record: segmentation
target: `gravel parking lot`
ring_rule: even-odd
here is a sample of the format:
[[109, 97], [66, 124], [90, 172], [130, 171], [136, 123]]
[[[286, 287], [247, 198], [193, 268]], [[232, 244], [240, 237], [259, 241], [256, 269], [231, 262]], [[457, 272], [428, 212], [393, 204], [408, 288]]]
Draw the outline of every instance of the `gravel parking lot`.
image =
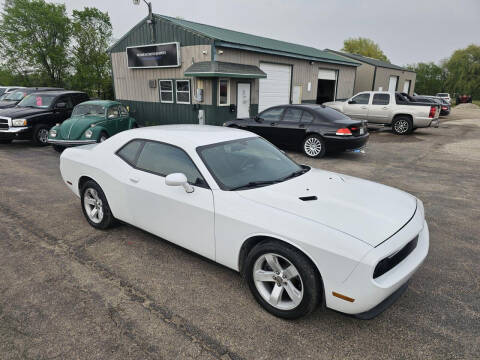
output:
[[423, 200], [430, 229], [431, 248], [426, 262], [411, 280], [409, 288], [393, 306], [373, 320], [363, 321], [328, 310], [319, 309], [308, 317], [295, 322], [275, 318], [259, 307], [238, 274], [131, 226], [123, 225], [107, 232], [96, 231], [86, 223], [78, 201], [62, 182], [58, 169], [59, 155], [50, 148], [36, 148], [22, 141], [0, 146], [0, 359], [269, 359], [466, 358], [478, 358], [480, 354], [480, 246], [478, 242], [480, 231], [479, 195], [480, 191], [480, 111], [472, 110], [442, 120], [440, 129], [420, 129], [410, 136], [396, 136], [384, 130], [372, 133], [366, 153], [344, 153], [310, 161], [298, 153], [291, 154], [298, 162], [383, 183], [408, 191]]

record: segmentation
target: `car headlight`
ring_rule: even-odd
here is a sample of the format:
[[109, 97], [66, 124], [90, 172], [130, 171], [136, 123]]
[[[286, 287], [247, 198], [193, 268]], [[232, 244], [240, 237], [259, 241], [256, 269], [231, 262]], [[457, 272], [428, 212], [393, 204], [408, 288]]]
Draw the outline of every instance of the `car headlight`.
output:
[[49, 133], [49, 136], [53, 138], [55, 138], [57, 135], [57, 131], [55, 129], [51, 129]]
[[12, 122], [12, 126], [17, 127], [26, 126], [27, 124], [27, 120], [25, 119], [13, 119]]
[[89, 128], [85, 133], [85, 137], [89, 139], [92, 137], [93, 133]]

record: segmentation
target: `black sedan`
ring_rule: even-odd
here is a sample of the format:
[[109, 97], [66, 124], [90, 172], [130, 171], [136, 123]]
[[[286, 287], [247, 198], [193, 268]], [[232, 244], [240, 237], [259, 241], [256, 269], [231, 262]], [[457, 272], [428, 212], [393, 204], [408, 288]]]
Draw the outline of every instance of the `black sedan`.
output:
[[253, 118], [240, 119], [224, 122], [224, 126], [241, 128], [255, 133], [263, 137], [279, 147], [292, 146], [301, 147], [304, 153], [309, 157], [319, 158], [325, 155], [326, 151], [343, 151], [361, 148], [367, 143], [369, 135], [366, 121], [354, 120], [336, 110], [320, 105], [301, 104], [303, 105], [285, 105], [268, 108]]
[[451, 107], [449, 103], [444, 99], [439, 97], [416, 95], [418, 96], [414, 96], [414, 101], [433, 103], [431, 104], [436, 104], [440, 105], [440, 115], [443, 116], [449, 115]]

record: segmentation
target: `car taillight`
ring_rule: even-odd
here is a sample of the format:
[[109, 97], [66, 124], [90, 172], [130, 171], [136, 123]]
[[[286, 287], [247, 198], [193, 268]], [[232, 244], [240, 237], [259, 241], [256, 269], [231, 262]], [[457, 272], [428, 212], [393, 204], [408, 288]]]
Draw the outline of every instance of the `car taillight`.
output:
[[447, 110], [448, 108], [445, 106], [442, 107], [443, 110]]
[[429, 116], [429, 118], [434, 118], [436, 112], [436, 108], [435, 106], [431, 106]]
[[354, 126], [353, 126], [349, 128], [351, 129], [350, 130], [354, 131], [358, 130], [358, 128]]
[[346, 136], [347, 135], [352, 135], [352, 131], [351, 133], [350, 129], [346, 128], [341, 128], [336, 131], [336, 135]]

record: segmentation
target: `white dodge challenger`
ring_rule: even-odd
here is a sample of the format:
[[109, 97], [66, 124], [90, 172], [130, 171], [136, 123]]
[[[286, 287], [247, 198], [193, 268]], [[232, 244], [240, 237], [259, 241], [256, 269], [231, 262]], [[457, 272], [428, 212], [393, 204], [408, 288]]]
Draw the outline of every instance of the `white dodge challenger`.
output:
[[277, 316], [293, 319], [308, 314], [321, 304], [331, 309], [369, 319], [381, 312], [400, 296], [410, 278], [426, 258], [429, 247], [429, 233], [422, 202], [408, 193], [373, 182], [297, 164], [274, 146], [262, 138], [243, 130], [201, 125], [169, 125], [136, 129], [120, 133], [102, 143], [67, 149], [61, 154], [60, 169], [64, 181], [80, 199], [83, 212], [89, 224], [97, 229], [106, 229], [117, 220], [131, 224], [242, 273], [257, 301], [268, 311]]

